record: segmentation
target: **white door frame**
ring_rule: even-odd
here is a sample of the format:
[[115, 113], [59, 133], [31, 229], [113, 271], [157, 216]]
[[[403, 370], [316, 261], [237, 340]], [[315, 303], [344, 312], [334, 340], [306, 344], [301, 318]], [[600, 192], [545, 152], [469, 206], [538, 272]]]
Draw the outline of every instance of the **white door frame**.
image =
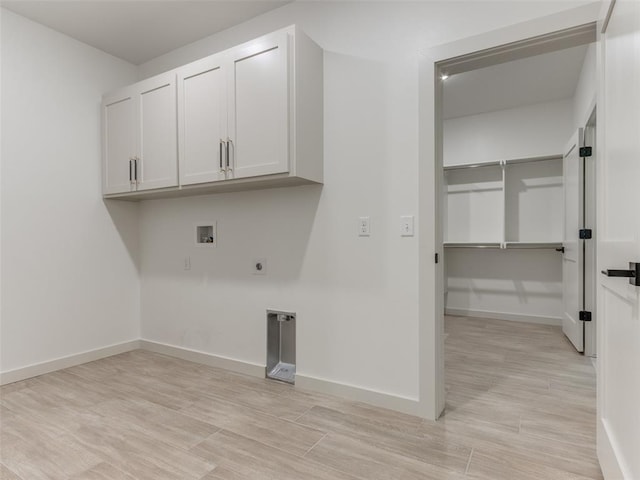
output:
[[[440, 77], [445, 66], [449, 74], [458, 73], [531, 55], [557, 50], [561, 41], [565, 47], [593, 42], [593, 24], [601, 15], [600, 4], [593, 3], [584, 6], [504, 28], [430, 49], [423, 54], [420, 60], [419, 83], [419, 165], [418, 169], [419, 201], [418, 221], [419, 245], [418, 257], [419, 361], [419, 407], [421, 416], [436, 420], [444, 410], [444, 274], [441, 262], [435, 264], [434, 255], [442, 256], [443, 248], [441, 203], [442, 175], [442, 86]], [[578, 28], [590, 24], [589, 29]]]
[[[596, 180], [597, 147], [596, 143], [597, 119], [596, 99], [594, 98], [588, 111], [588, 117], [580, 123], [584, 131], [584, 140], [587, 146], [593, 146], [593, 156], [585, 159], [584, 173], [585, 185], [584, 209], [585, 213], [585, 228], [596, 229], [596, 193], [597, 189]], [[590, 357], [597, 357], [596, 336], [598, 319], [596, 306], [597, 292], [597, 250], [596, 239], [586, 242], [584, 255], [585, 269], [584, 287], [585, 295], [585, 310], [592, 312], [592, 321], [585, 324], [584, 355]]]

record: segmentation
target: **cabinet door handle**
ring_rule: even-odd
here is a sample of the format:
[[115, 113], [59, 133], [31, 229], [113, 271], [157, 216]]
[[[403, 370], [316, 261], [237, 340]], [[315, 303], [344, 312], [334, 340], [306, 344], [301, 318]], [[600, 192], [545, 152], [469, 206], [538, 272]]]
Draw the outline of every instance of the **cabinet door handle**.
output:
[[223, 148], [225, 143], [223, 139], [219, 139], [219, 152], [220, 156], [219, 157], [219, 161], [220, 173], [224, 173], [226, 171], [225, 170], [223, 166]]
[[134, 157], [134, 175], [135, 183], [138, 184], [138, 157]]
[[131, 157], [129, 160], [129, 181], [131, 185], [133, 182], [132, 165], [132, 163], [133, 161]]
[[230, 150], [232, 145], [233, 147], [233, 143], [231, 139], [227, 138], [226, 147], [226, 170], [231, 173], [232, 169], [230, 166]]

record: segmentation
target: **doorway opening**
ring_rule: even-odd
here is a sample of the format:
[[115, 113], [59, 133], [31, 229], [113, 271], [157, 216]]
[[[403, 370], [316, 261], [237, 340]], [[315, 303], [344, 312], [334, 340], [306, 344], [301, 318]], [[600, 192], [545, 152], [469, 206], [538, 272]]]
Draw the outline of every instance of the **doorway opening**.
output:
[[445, 410], [441, 422], [454, 425], [463, 418], [479, 430], [512, 432], [513, 442], [543, 450], [547, 447], [559, 456], [567, 444], [592, 448], [595, 456], [595, 371], [589, 357], [595, 357], [595, 244], [588, 241], [595, 227], [595, 180], [596, 78], [595, 23], [436, 63], [436, 105], [440, 106], [436, 121], [436, 178], [440, 178], [440, 230], [442, 234], [443, 274], [440, 280], [443, 294], [445, 344], [444, 348]]

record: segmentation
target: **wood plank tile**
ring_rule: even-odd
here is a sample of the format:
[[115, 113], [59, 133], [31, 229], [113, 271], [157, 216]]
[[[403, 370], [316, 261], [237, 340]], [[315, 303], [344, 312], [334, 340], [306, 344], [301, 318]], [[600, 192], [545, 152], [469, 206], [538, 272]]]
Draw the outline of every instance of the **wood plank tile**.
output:
[[298, 456], [302, 456], [323, 437], [326, 432], [319, 429], [301, 425], [269, 415], [264, 414], [256, 410], [224, 400], [210, 397], [203, 399], [188, 407], [181, 410], [181, 413], [203, 421], [212, 423], [226, 430], [269, 445]]
[[[446, 340], [447, 410], [438, 424], [425, 421], [423, 427], [427, 432], [443, 425], [449, 437], [454, 441], [471, 445], [474, 449], [468, 472], [468, 476], [481, 478], [602, 478], [595, 451], [595, 373], [590, 360], [577, 353], [564, 337], [559, 328], [486, 319], [469, 319], [447, 316], [445, 325], [449, 335]], [[495, 376], [495, 382], [482, 381], [486, 371]], [[516, 417], [520, 418], [518, 430], [510, 430]], [[479, 359], [468, 363], [469, 352], [475, 353]]]
[[588, 477], [584, 477], [580, 475], [573, 474], [564, 470], [553, 468], [541, 463], [524, 460], [513, 455], [503, 456], [487, 453], [479, 449], [472, 455], [467, 474], [468, 478], [485, 480], [506, 479], [531, 480], [587, 480]]
[[223, 467], [217, 467], [213, 471], [201, 478], [201, 480], [246, 480], [248, 477]]
[[219, 427], [183, 414], [179, 412], [145, 400], [137, 399], [129, 400], [115, 400], [101, 403], [89, 409], [103, 417], [107, 417], [122, 422], [126, 422], [134, 428], [160, 441], [182, 448], [187, 449], [197, 444], [220, 429]]
[[543, 415], [534, 413], [532, 414], [523, 414], [521, 424], [521, 431], [526, 434], [533, 435], [544, 439], [563, 440], [573, 444], [579, 447], [587, 448], [593, 445], [593, 439], [596, 434], [596, 426], [595, 422], [585, 422], [579, 418], [575, 419], [568, 416], [548, 414]]
[[[542, 442], [540, 438], [521, 433], [511, 433], [487, 426], [470, 425], [463, 422], [454, 423], [450, 422], [446, 424], [446, 435], [453, 441], [471, 446], [475, 449], [482, 449], [487, 450], [499, 456], [509, 456], [518, 455], [535, 463], [540, 463], [561, 470], [591, 478], [600, 478], [600, 471], [595, 450], [595, 445], [589, 448], [579, 448], [574, 444], [566, 442], [546, 439]], [[434, 427], [434, 422], [425, 421], [425, 429], [438, 428], [440, 422]]]
[[310, 399], [303, 398], [305, 397], [286, 394], [284, 390], [261, 389], [260, 384], [252, 384], [218, 383], [210, 387], [200, 384], [197, 390], [198, 394], [202, 397], [217, 399], [226, 399], [233, 398], [235, 403], [239, 404], [270, 415], [293, 420], [297, 418], [314, 405]]
[[23, 480], [18, 475], [14, 473], [10, 470], [4, 465], [0, 463], [0, 480]]
[[72, 477], [68, 480], [136, 480], [135, 478], [110, 464], [104, 462], [86, 471]]
[[71, 435], [61, 432], [57, 435], [53, 436], [35, 422], [26, 422], [21, 420], [9, 419], [4, 417], [0, 431], [1, 461], [8, 469], [23, 479], [36, 480], [64, 479], [85, 471], [100, 463], [101, 459], [89, 450], [79, 445]]
[[182, 449], [158, 440], [152, 435], [147, 435], [124, 422], [120, 422], [109, 417], [103, 417], [96, 419], [87, 417], [84, 421], [85, 425], [72, 433], [78, 443], [104, 461], [140, 480], [153, 480], [190, 479], [197, 480], [214, 469], [215, 465]]
[[221, 467], [234, 472], [249, 480], [261, 480], [265, 479], [282, 480], [355, 480], [353, 476], [347, 474], [307, 459], [298, 457], [281, 450], [228, 431], [222, 430], [201, 443], [190, 451], [212, 462]]
[[400, 480], [473, 478], [499, 480], [552, 478], [574, 479], [601, 479], [595, 448], [595, 373], [590, 361], [575, 352], [557, 327], [448, 316], [445, 326], [448, 335], [445, 344], [447, 405], [444, 417], [434, 422], [346, 400], [145, 351], [135, 351], [0, 387], [0, 471], [6, 480], [78, 479], [283, 480], [374, 480], [378, 478]]
[[391, 429], [387, 425], [376, 422], [375, 418], [356, 417], [322, 407], [314, 407], [296, 422], [326, 431], [333, 432], [364, 441], [383, 449], [403, 455], [430, 464], [461, 473], [465, 472], [471, 448], [463, 445], [459, 445], [449, 441], [442, 434], [433, 437], [421, 435], [417, 432], [408, 432], [396, 429]]
[[337, 434], [330, 433], [308, 452], [305, 457], [365, 480], [374, 479], [387, 480], [408, 479], [462, 479], [463, 475], [419, 461], [409, 457], [377, 447], [366, 442]]

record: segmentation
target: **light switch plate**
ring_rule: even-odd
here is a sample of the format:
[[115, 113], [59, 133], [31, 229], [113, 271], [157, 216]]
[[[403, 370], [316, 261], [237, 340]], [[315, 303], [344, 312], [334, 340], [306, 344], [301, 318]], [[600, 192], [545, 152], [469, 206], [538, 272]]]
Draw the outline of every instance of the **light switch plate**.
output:
[[364, 217], [359, 217], [358, 222], [358, 236], [370, 236], [370, 217], [366, 216]]
[[407, 237], [414, 236], [414, 216], [401, 216], [401, 229], [400, 234]]

